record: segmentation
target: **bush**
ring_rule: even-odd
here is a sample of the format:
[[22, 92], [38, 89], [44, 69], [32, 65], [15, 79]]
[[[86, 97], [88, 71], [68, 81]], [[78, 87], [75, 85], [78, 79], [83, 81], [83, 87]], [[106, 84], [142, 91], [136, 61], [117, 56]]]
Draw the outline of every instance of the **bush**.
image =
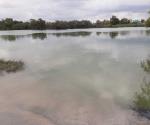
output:
[[[133, 109], [135, 109], [140, 115], [145, 117], [149, 119], [150, 119], [150, 81], [146, 81], [146, 80], [145, 78], [144, 84], [143, 84], [138, 92], [136, 92], [133, 103], [134, 105], [133, 104]], [[150, 73], [150, 61], [148, 58], [147, 60], [141, 63], [141, 67], [143, 68], [145, 72]]]
[[146, 27], [150, 27], [150, 19], [149, 17], [145, 23]]
[[135, 95], [134, 105], [136, 110], [141, 111], [150, 111], [150, 82], [148, 83], [144, 82], [146, 83], [142, 86], [141, 87], [140, 92], [137, 92]]

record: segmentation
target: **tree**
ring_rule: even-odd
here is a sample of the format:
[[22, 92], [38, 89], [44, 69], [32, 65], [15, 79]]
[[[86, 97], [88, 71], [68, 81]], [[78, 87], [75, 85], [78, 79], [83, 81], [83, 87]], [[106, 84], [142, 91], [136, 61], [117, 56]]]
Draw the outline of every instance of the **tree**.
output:
[[145, 23], [146, 26], [149, 27], [150, 27], [150, 18], [148, 18]]
[[143, 19], [141, 19], [141, 23], [143, 23], [144, 25], [145, 21], [144, 19]]
[[126, 18], [124, 18], [120, 20], [120, 23], [123, 24], [129, 24], [130, 22], [130, 20]]
[[36, 29], [37, 25], [38, 25], [35, 19], [30, 19], [30, 28], [32, 29]]
[[4, 20], [2, 20], [2, 23], [4, 30], [11, 30], [13, 25], [13, 19], [11, 18], [7, 18]]
[[33, 19], [30, 20], [30, 28], [36, 30], [42, 30], [46, 29], [46, 22], [40, 18], [40, 19], [37, 20]]
[[40, 30], [42, 30], [46, 29], [46, 22], [40, 18], [39, 20], [38, 18], [37, 24], [38, 22], [38, 27], [36, 27]]
[[120, 23], [119, 19], [115, 16], [112, 16], [112, 18], [110, 20], [111, 25], [116, 25]]
[[103, 27], [103, 22], [99, 20], [97, 20], [95, 26], [97, 28]]
[[[150, 17], [146, 20], [145, 25], [148, 27], [150, 27]], [[148, 13], [150, 14], [150, 10]]]

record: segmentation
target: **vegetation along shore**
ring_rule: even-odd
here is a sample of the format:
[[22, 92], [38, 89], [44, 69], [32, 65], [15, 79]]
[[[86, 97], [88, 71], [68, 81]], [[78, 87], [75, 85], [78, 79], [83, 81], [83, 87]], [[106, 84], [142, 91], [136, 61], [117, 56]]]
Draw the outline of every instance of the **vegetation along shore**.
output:
[[88, 20], [80, 20], [64, 21], [60, 21], [60, 20], [52, 22], [46, 21], [42, 19], [41, 18], [37, 20], [35, 19], [30, 19], [30, 20], [25, 22], [21, 21], [18, 21], [11, 18], [8, 18], [0, 20], [0, 30], [29, 30], [27, 29], [38, 30], [55, 29], [68, 29], [85, 28], [107, 28], [111, 27], [115, 28], [120, 27], [142, 27], [146, 26], [149, 27], [150, 25], [150, 18], [146, 20], [143, 19], [139, 20], [133, 20], [126, 18], [124, 18], [120, 19], [115, 16], [113, 16], [108, 20], [102, 20], [104, 21], [98, 20], [95, 22], [94, 23]]

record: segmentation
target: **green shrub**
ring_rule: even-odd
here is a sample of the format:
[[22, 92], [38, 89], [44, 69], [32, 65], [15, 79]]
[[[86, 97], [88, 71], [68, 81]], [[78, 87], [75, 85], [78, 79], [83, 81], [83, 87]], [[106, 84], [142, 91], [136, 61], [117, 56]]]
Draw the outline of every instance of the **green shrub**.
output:
[[[149, 119], [150, 119], [150, 82], [148, 78], [147, 80], [145, 76], [144, 82], [141, 87], [139, 91], [137, 92], [136, 93], [134, 97], [133, 105], [133, 109], [135, 109], [140, 115], [145, 117]], [[149, 74], [150, 72], [150, 59], [147, 59], [147, 60], [141, 63], [141, 66], [145, 72]]]
[[138, 111], [150, 111], [150, 82], [146, 83], [145, 81], [145, 84], [142, 85], [140, 91], [135, 94], [135, 97], [133, 103], [134, 101], [134, 108]]
[[145, 23], [146, 26], [149, 27], [150, 27], [150, 19], [149, 17]]

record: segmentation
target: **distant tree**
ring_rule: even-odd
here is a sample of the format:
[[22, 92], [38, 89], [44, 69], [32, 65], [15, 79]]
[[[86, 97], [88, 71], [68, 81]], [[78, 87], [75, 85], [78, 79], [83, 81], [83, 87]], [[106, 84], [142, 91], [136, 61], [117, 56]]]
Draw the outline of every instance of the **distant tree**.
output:
[[53, 24], [53, 29], [68, 29], [68, 23], [65, 21], [55, 21]]
[[30, 28], [32, 29], [36, 29], [37, 25], [38, 25], [35, 19], [30, 19]]
[[46, 29], [46, 22], [40, 18], [39, 20], [38, 18], [38, 28], [39, 30], [43, 30]]
[[145, 20], [143, 19], [141, 19], [141, 23], [145, 23]]
[[145, 23], [146, 26], [149, 27], [150, 27], [150, 18], [148, 18]]
[[[139, 26], [139, 24], [142, 24], [143, 27], [144, 20], [138, 20], [131, 22], [129, 19], [125, 18], [124, 18], [120, 20], [115, 16], [112, 16], [110, 20], [104, 20], [102, 21], [98, 20], [94, 23], [88, 20], [80, 20], [82, 21], [77, 20], [67, 21], [63, 21], [59, 20], [54, 22], [47, 22], [41, 18], [37, 20], [38, 19], [31, 19], [30, 21], [26, 22], [14, 20], [12, 18], [8, 18], [1, 20], [0, 21], [0, 30], [23, 30], [30, 29], [37, 30], [54, 29], [68, 29], [85, 28], [90, 28], [97, 27], [95, 28], [110, 27], [114, 25], [116, 25], [118, 26], [115, 27], [123, 26], [122, 25], [118, 25], [116, 24], [130, 24], [128, 25], [123, 25], [124, 26], [129, 26], [129, 25], [133, 26]], [[145, 22], [146, 26], [149, 26], [149, 20], [148, 20], [146, 21]]]
[[106, 25], [110, 24], [110, 21], [109, 20], [105, 20], [103, 21], [104, 25]]
[[13, 19], [11, 18], [7, 18], [4, 20], [2, 20], [3, 28], [6, 30], [11, 30], [13, 25]]
[[130, 22], [130, 20], [126, 18], [124, 18], [120, 20], [120, 23], [123, 24], [129, 24]]
[[38, 30], [42, 30], [46, 29], [46, 22], [40, 18], [40, 19], [37, 20], [33, 19], [30, 20], [30, 28], [33, 29]]
[[143, 19], [141, 19], [141, 23], [143, 23], [144, 25], [145, 21], [144, 19]]
[[6, 18], [5, 20], [5, 24], [8, 29], [11, 29], [13, 25], [13, 19], [11, 18]]
[[28, 22], [17, 22], [16, 24], [15, 22], [12, 28], [13, 30], [17, 30], [30, 29], [29, 24]]
[[82, 28], [91, 28], [92, 27], [92, 23], [90, 21], [86, 20], [81, 20], [83, 21], [79, 22], [79, 27]]
[[103, 22], [99, 20], [97, 20], [95, 26], [97, 28], [103, 27]]
[[120, 21], [116, 16], [112, 16], [110, 20], [111, 25], [116, 25], [120, 23]]
[[97, 20], [95, 24], [93, 24], [94, 27], [99, 28], [106, 27], [110, 27], [110, 21], [108, 20], [102, 20], [104, 21]]

